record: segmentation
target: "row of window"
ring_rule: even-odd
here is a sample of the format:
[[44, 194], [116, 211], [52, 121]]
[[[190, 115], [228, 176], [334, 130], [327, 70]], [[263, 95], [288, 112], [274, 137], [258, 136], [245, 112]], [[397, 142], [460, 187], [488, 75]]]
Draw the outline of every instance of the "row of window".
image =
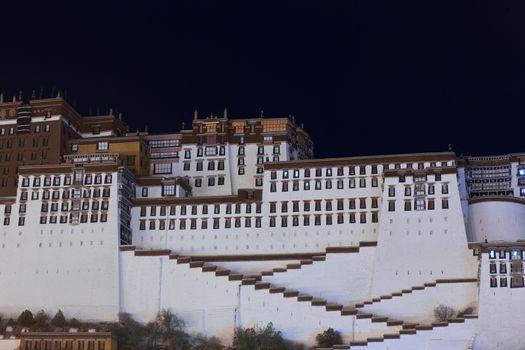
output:
[[[367, 175], [367, 168], [366, 164], [361, 166], [356, 166], [340, 167], [336, 168], [336, 172], [337, 176], [344, 176], [346, 175], [353, 176], [357, 174], [362, 175]], [[315, 174], [315, 177], [319, 177], [323, 176], [323, 168], [310, 169], [306, 168], [307, 169], [302, 169], [304, 178], [311, 177], [312, 170]], [[294, 178], [300, 178], [300, 169], [290, 170], [282, 170], [282, 179], [287, 179], [291, 176]], [[333, 176], [334, 173], [333, 168], [324, 168], [324, 176], [328, 177]], [[379, 174], [379, 165], [374, 164], [370, 166], [371, 174]], [[271, 171], [271, 179], [277, 179], [277, 171]], [[417, 169], [424, 169], [424, 163], [417, 163]], [[389, 170], [389, 165], [384, 163], [381, 168], [384, 170]], [[400, 163], [394, 164], [394, 169], [400, 169], [402, 168]], [[406, 164], [406, 169], [413, 169], [412, 163]], [[430, 167], [436, 167], [436, 162], [430, 163]], [[447, 166], [447, 162], [441, 162], [441, 166]], [[434, 174], [439, 178], [441, 174]], [[346, 172], [345, 169], [349, 169]], [[440, 181], [437, 178], [436, 181]]]
[[[524, 280], [523, 276], [512, 276], [510, 279], [510, 288], [523, 288], [524, 286]], [[498, 287], [498, 278], [494, 276], [493, 275], [490, 279], [490, 288], [494, 288]], [[499, 277], [499, 287], [508, 287], [507, 281], [507, 277]]]
[[97, 341], [93, 340], [31, 340], [23, 340], [23, 350], [73, 350], [73, 345], [75, 342], [75, 350], [106, 350], [106, 342], [102, 340]]
[[[49, 146], [49, 137], [45, 137], [39, 138], [40, 137], [36, 137], [32, 139], [32, 147], [34, 148], [42, 146], [45, 147]], [[5, 140], [0, 140], [0, 149], [6, 148], [7, 149], [11, 149], [13, 146], [13, 139], [9, 139]], [[26, 143], [26, 138], [18, 138], [18, 148], [24, 148]], [[39, 141], [42, 140], [42, 142]]]
[[[177, 214], [177, 206], [171, 205], [173, 206], [149, 206], [149, 216], [156, 216], [158, 211], [160, 216], [166, 216], [169, 211], [169, 215], [187, 215], [189, 211], [193, 216], [198, 214], [198, 205], [192, 205], [188, 211], [188, 206], [184, 205], [182, 206], [178, 206], [179, 209]], [[230, 204], [226, 204], [225, 209], [225, 214], [232, 214], [232, 209], [235, 214], [241, 214], [242, 208], [244, 206], [244, 213], [252, 213], [253, 203], [246, 203], [242, 204], [238, 203], [234, 205]], [[213, 214], [221, 214], [221, 205], [216, 203], [213, 207]], [[148, 207], [144, 206], [140, 206], [140, 216], [143, 217], [147, 216]], [[209, 205], [202, 205], [200, 214], [208, 215], [209, 211]], [[255, 213], [261, 213], [262, 205], [261, 203], [255, 203]]]
[[[367, 223], [367, 212], [359, 213], [348, 213], [348, 220], [345, 221], [345, 214], [342, 213], [335, 215], [335, 222], [334, 215], [329, 214], [323, 215], [313, 215], [313, 220], [311, 220], [311, 215], [297, 215], [289, 217], [287, 216], [281, 216], [280, 219], [276, 217], [269, 217], [269, 227], [276, 227], [278, 221], [281, 227], [288, 227], [290, 221], [292, 226], [299, 226], [301, 221], [302, 226], [310, 226], [312, 221], [315, 226], [323, 225], [342, 224], [349, 223], [353, 224], [358, 222], [362, 224]], [[175, 230], [176, 226], [176, 219], [169, 219], [171, 220], [140, 220], [139, 225], [139, 230], [146, 230], [147, 222], [149, 221], [148, 230], [165, 230], [166, 228], [170, 230]], [[236, 218], [226, 218], [223, 220], [224, 224], [223, 228], [227, 229], [232, 228], [232, 221], [235, 228], [245, 227], [246, 228], [252, 227], [253, 218], [249, 217], [242, 218], [238, 217]], [[200, 219], [194, 218], [192, 219], [178, 219], [179, 224], [178, 229], [183, 230], [188, 227], [188, 221], [190, 229], [197, 229], [197, 224], [200, 220], [200, 229], [208, 229], [209, 218]], [[212, 218], [212, 229], [220, 229], [221, 218]], [[378, 212], [370, 212], [370, 219], [372, 223], [378, 223]], [[261, 228], [262, 217], [255, 217], [254, 227]]]
[[[282, 181], [281, 184], [281, 192], [289, 192], [289, 184], [291, 184], [292, 191], [300, 191], [300, 181]], [[313, 180], [314, 190], [323, 190], [323, 180]], [[307, 191], [311, 189], [311, 180], [302, 180], [303, 184], [302, 189]], [[324, 189], [333, 189], [333, 181], [329, 179], [324, 181]], [[367, 188], [367, 178], [359, 178], [359, 188]], [[348, 180], [348, 189], [356, 188], [356, 179], [353, 178]], [[336, 189], [344, 189], [344, 185], [345, 181], [341, 179], [336, 180]], [[277, 182], [270, 182], [270, 192], [277, 192]], [[378, 187], [378, 178], [374, 176], [371, 180], [371, 187]]]
[[[406, 185], [404, 187], [404, 196], [412, 196], [412, 192], [415, 196], [419, 196], [427, 194], [430, 195], [435, 195], [435, 185], [432, 183], [427, 184], [423, 183], [417, 183], [413, 185], [413, 191], [412, 186]], [[445, 195], [449, 193], [449, 188], [448, 183], [443, 183], [441, 187], [441, 195]], [[388, 191], [388, 197], [396, 197], [396, 190], [395, 186], [389, 186]]]
[[[333, 211], [333, 200], [313, 200], [314, 206], [314, 211], [323, 211], [321, 210], [329, 211]], [[359, 209], [367, 209], [367, 198], [352, 198], [347, 200], [348, 201], [348, 205], [346, 209], [352, 210], [356, 209], [356, 203], [359, 203]], [[302, 201], [302, 210], [306, 212], [311, 211], [311, 205], [312, 201]], [[336, 210], [345, 210], [344, 199], [336, 199]], [[292, 201], [292, 212], [300, 212], [300, 201]], [[284, 213], [288, 212], [289, 206], [289, 202], [281, 202], [280, 208], [280, 212]], [[378, 202], [379, 202], [377, 197], [372, 197], [370, 201], [371, 201], [371, 208], [378, 208]], [[270, 213], [276, 213], [277, 209], [277, 202], [270, 202]], [[322, 208], [322, 202], [324, 202], [324, 208]]]
[[[33, 187], [40, 187], [43, 182], [43, 186], [61, 186], [62, 180], [62, 176], [45, 176], [42, 182], [42, 177], [38, 176], [33, 178]], [[102, 184], [103, 175], [93, 175], [84, 175], [84, 184], [88, 185], [95, 184]], [[71, 184], [72, 179], [70, 175], [65, 175], [63, 178], [63, 185], [67, 186]], [[22, 180], [21, 187], [30, 187], [30, 178], [25, 176]], [[112, 174], [108, 174], [104, 176], [104, 184], [112, 184]], [[75, 182], [77, 183], [82, 181], [80, 176], [79, 178], [75, 177]]]
[[[100, 210], [109, 210], [109, 201], [98, 201], [94, 200], [92, 201], [84, 201], [81, 203], [80, 201], [76, 202], [72, 202], [70, 207], [68, 202], [62, 202], [60, 208], [61, 212], [69, 211], [69, 207], [72, 211], [79, 210]], [[59, 202], [49, 203], [46, 202], [41, 204], [41, 212], [55, 212], [59, 211]], [[23, 213], [26, 212], [26, 204], [19, 204], [19, 212]]]
[[180, 146], [180, 140], [176, 139], [169, 139], [165, 140], [150, 140], [149, 143], [150, 147], [153, 148], [161, 148], [176, 147]]
[[[427, 198], [429, 199], [421, 198], [417, 198], [412, 201], [410, 200], [404, 200], [404, 211], [412, 211], [412, 209], [417, 211], [426, 210], [432, 210], [436, 209], [435, 202], [437, 201], [433, 198]], [[396, 211], [396, 201], [388, 201], [388, 211], [392, 212]], [[449, 209], [449, 202], [447, 198], [443, 198], [441, 201], [441, 209]]]
[[[510, 260], [522, 260], [523, 256], [523, 254], [522, 250], [518, 249], [512, 249], [508, 251], [504, 249], [500, 249], [499, 251], [495, 249], [490, 249], [488, 252], [489, 259], [493, 260], [499, 257], [499, 259], [507, 259], [507, 252], [509, 255]], [[474, 253], [478, 253], [475, 250]]]
[[[77, 198], [91, 198], [110, 197], [110, 188], [93, 188], [91, 189], [84, 189], [83, 191], [80, 189], [65, 190], [61, 191], [57, 190], [53, 191], [46, 190], [42, 191], [42, 199], [45, 200], [51, 200], [49, 199], [57, 200], [61, 198], [64, 199]], [[31, 200], [38, 200], [40, 196], [40, 191], [36, 190], [31, 192]], [[28, 191], [21, 191], [20, 194], [20, 200], [24, 201], [28, 200]], [[10, 205], [5, 205], [5, 211], [10, 210]], [[59, 195], [62, 193], [62, 196]]]
[[[33, 132], [35, 133], [46, 132], [50, 132], [51, 126], [48, 124], [40, 125], [42, 124], [35, 124], [33, 128]], [[9, 135], [13, 135], [15, 134], [15, 130], [14, 126], [9, 128], [0, 128], [0, 136], [3, 136], [7, 134]]]
[[[202, 147], [197, 148], [197, 157], [203, 157], [204, 155], [209, 156], [217, 156], [215, 155], [224, 156], [225, 154], [225, 146], [215, 147], [217, 146], [209, 146], [204, 148]], [[246, 155], [246, 151], [244, 146], [239, 146], [237, 154], [240, 156]], [[186, 149], [184, 152], [184, 159], [191, 159], [191, 149]], [[280, 154], [280, 145], [273, 145], [273, 154]], [[257, 155], [264, 155], [264, 146], [258, 146]]]
[[[85, 213], [81, 213], [79, 218], [80, 223], [87, 223], [88, 221], [91, 223], [95, 223], [99, 222], [103, 223], [107, 222], [108, 217], [108, 213], [93, 213], [89, 214]], [[63, 224], [68, 223], [68, 215], [60, 215], [62, 216], [51, 215], [48, 222], [48, 216], [40, 216], [40, 224], [45, 224], [49, 222], [51, 224], [56, 224], [59, 217], [59, 223]], [[69, 217], [69, 223], [78, 223], [75, 216], [71, 215]]]
[[[507, 264], [503, 262], [496, 264], [495, 262], [491, 262], [489, 266], [490, 274], [498, 274], [498, 264], [499, 266], [499, 274], [507, 274]], [[522, 274], [523, 272], [523, 266], [521, 260], [519, 261], [515, 261], [511, 262], [510, 267], [510, 273], [512, 274], [517, 273]]]

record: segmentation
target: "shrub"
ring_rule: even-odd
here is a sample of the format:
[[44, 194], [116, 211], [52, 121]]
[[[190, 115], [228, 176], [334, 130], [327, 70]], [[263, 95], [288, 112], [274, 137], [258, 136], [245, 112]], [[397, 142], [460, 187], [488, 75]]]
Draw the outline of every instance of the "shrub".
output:
[[66, 320], [61, 310], [59, 309], [58, 311], [52, 319], [51, 322], [52, 325], [59, 328], [63, 328], [66, 324]]
[[236, 350], [284, 350], [288, 349], [286, 340], [283, 337], [281, 332], [274, 329], [273, 324], [269, 323], [265, 328], [256, 328], [258, 329], [250, 328], [244, 329], [240, 328], [236, 330], [233, 343], [232, 348]]
[[48, 324], [50, 317], [46, 314], [44, 310], [41, 310], [35, 315], [34, 320], [34, 326], [35, 330], [42, 331], [47, 331], [48, 329]]
[[22, 326], [23, 327], [29, 327], [33, 325], [34, 323], [34, 317], [31, 311], [27, 310], [24, 310], [19, 316], [17, 320], [18, 325]]
[[437, 320], [442, 322], [447, 320], [455, 316], [456, 315], [456, 311], [451, 307], [442, 304], [440, 305], [434, 309], [434, 314]]
[[221, 343], [219, 339], [215, 337], [209, 337], [201, 335], [197, 335], [194, 339], [193, 341], [193, 345], [192, 350], [220, 350], [224, 349], [224, 347]]
[[463, 311], [458, 312], [457, 316], [460, 317], [465, 317], [463, 316], [471, 314], [475, 311], [474, 310], [472, 307], [468, 307], [462, 310]]
[[337, 344], [342, 344], [342, 338], [340, 333], [332, 328], [330, 328], [325, 331], [321, 333], [316, 336], [317, 343], [319, 347], [329, 348]]

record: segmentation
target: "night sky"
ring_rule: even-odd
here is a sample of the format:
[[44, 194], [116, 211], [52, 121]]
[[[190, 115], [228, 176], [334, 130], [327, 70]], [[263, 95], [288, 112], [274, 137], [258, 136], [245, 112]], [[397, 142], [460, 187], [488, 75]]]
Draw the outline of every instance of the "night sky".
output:
[[303, 122], [314, 140], [316, 157], [329, 157], [447, 150], [450, 143], [457, 154], [483, 155], [525, 151], [525, 3], [521, 1], [393, 1], [383, 2], [348, 0], [340, 3], [330, 1], [302, 2], [279, 1], [277, 6], [264, 1], [218, 1], [214, 3], [190, 1], [119, 3], [69, 1], [64, 3], [13, 1], [1, 4], [0, 21], [2, 36], [0, 56], [0, 88], [8, 98], [22, 89], [25, 98], [43, 88], [45, 97], [58, 88], [84, 114], [106, 111], [108, 105], [121, 112], [133, 131], [146, 125], [153, 132], [178, 131], [183, 120], [188, 126], [195, 108], [201, 115], [220, 114], [227, 106], [230, 118], [257, 117], [263, 109], [266, 117], [294, 115], [298, 123]]

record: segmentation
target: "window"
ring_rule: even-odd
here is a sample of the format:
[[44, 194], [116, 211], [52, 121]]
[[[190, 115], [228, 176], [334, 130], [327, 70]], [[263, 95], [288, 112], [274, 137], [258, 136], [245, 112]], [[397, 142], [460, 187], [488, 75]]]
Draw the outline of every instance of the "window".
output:
[[372, 184], [371, 182], [372, 187], [378, 187], [378, 179], [375, 177], [372, 178]]
[[97, 143], [97, 150], [108, 150], [109, 146], [108, 142], [106, 141], [102, 141]]
[[493, 288], [497, 287], [497, 278], [495, 277], [491, 277], [490, 280], [490, 287]]
[[245, 147], [241, 146], [239, 146], [238, 151], [238, 155], [242, 156], [245, 155]]
[[388, 192], [388, 196], [391, 197], [395, 197], [395, 187], [391, 186], [390, 188], [389, 186]]
[[156, 163], [158, 164], [154, 164], [154, 174], [171, 174], [172, 172], [172, 164], [170, 163]]
[[238, 175], [244, 175], [245, 173], [245, 169], [244, 167], [240, 167], [239, 169], [238, 167]]
[[507, 278], [505, 277], [500, 277], [500, 287], [507, 287]]
[[142, 197], [148, 197], [148, 189], [149, 188], [146, 187], [142, 188]]
[[225, 146], [220, 146], [219, 151], [219, 155], [224, 156], [225, 154]]
[[355, 188], [355, 179], [350, 179], [349, 182], [349, 188]]
[[105, 178], [105, 184], [111, 184], [112, 182], [112, 175], [106, 175]]
[[366, 178], [360, 178], [359, 182], [360, 184], [360, 188], [365, 188], [366, 186]]
[[407, 211], [411, 211], [411, 202], [409, 201], [405, 201], [404, 206], [404, 210]]
[[175, 185], [173, 184], [163, 184], [162, 189], [162, 195], [165, 196], [174, 196], [175, 194]]
[[448, 184], [444, 183], [443, 185], [442, 183], [442, 189], [441, 193], [444, 194], [448, 194]]
[[332, 168], [326, 168], [325, 174], [328, 178], [328, 176], [332, 176]]
[[497, 272], [496, 265], [493, 261], [491, 264], [490, 262], [490, 273], [492, 274], [496, 274]]
[[210, 177], [209, 179], [208, 177], [208, 186], [215, 186], [215, 179], [214, 177]]
[[224, 160], [223, 162], [222, 160], [218, 162], [218, 170], [224, 170]]
[[360, 223], [366, 223], [366, 213], [360, 213]]
[[263, 155], [264, 153], [264, 146], [258, 146], [257, 154], [259, 155]]
[[388, 204], [388, 210], [391, 212], [395, 211], [395, 201], [389, 201]]
[[524, 286], [524, 280], [523, 276], [512, 276], [511, 279], [511, 288], [523, 288]]
[[328, 189], [332, 189], [332, 181], [330, 180], [326, 180], [325, 188]]
[[315, 183], [315, 190], [321, 190], [321, 182], [320, 180], [316, 180]]
[[[221, 176], [219, 177], [218, 178], [218, 185], [222, 186], [222, 184], [223, 186], [225, 182], [225, 178]], [[260, 185], [258, 186], [262, 186], [262, 178], [260, 179], [256, 179], [259, 180], [260, 180]]]
[[282, 192], [287, 192], [288, 190], [288, 182], [282, 182]]
[[273, 154], [279, 154], [280, 152], [280, 146], [278, 145], [274, 145], [273, 148]]
[[427, 209], [430, 210], [434, 210], [435, 208], [435, 204], [434, 199], [428, 199], [428, 204]]
[[25, 217], [19, 217], [18, 222], [18, 226], [24, 226], [25, 222]]
[[415, 210], [418, 211], [425, 210], [425, 199], [417, 198], [416, 200], [415, 198], [414, 204]]
[[506, 263], [500, 263], [500, 274], [506, 274], [507, 272], [507, 267]]
[[442, 199], [442, 209], [447, 209], [449, 208], [449, 204], [448, 199]]
[[74, 144], [76, 143], [72, 144], [71, 145], [71, 151], [73, 152], [77, 152], [78, 150], [78, 144]]
[[310, 181], [304, 181], [303, 189], [306, 190], [310, 190]]
[[411, 187], [407, 186], [405, 186], [405, 196], [411, 196]]

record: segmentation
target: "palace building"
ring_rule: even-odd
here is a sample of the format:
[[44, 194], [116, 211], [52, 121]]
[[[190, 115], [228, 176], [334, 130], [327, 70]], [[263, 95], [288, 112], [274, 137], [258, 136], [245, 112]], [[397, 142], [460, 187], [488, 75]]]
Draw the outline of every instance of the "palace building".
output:
[[[297, 125], [293, 117], [232, 119], [226, 114], [201, 118], [195, 113], [192, 123], [179, 131], [156, 134], [130, 131], [120, 116], [81, 116], [60, 95], [53, 99], [0, 101], [0, 313], [13, 317], [25, 309], [55, 312], [60, 309], [69, 317], [94, 321], [113, 321], [123, 312], [144, 323], [152, 320], [160, 309], [170, 309], [185, 321], [188, 332], [216, 336], [229, 343], [236, 327], [264, 326], [271, 321], [286, 338], [313, 346], [317, 334], [331, 327], [342, 333], [345, 342], [336, 348], [387, 349], [518, 349], [525, 346], [525, 336], [520, 331], [525, 325], [525, 295], [523, 265], [525, 242], [525, 153], [483, 157], [458, 157], [452, 152], [404, 154], [326, 159], [313, 158], [313, 143], [303, 126]], [[453, 318], [437, 321], [433, 310], [443, 304], [458, 311]]]

